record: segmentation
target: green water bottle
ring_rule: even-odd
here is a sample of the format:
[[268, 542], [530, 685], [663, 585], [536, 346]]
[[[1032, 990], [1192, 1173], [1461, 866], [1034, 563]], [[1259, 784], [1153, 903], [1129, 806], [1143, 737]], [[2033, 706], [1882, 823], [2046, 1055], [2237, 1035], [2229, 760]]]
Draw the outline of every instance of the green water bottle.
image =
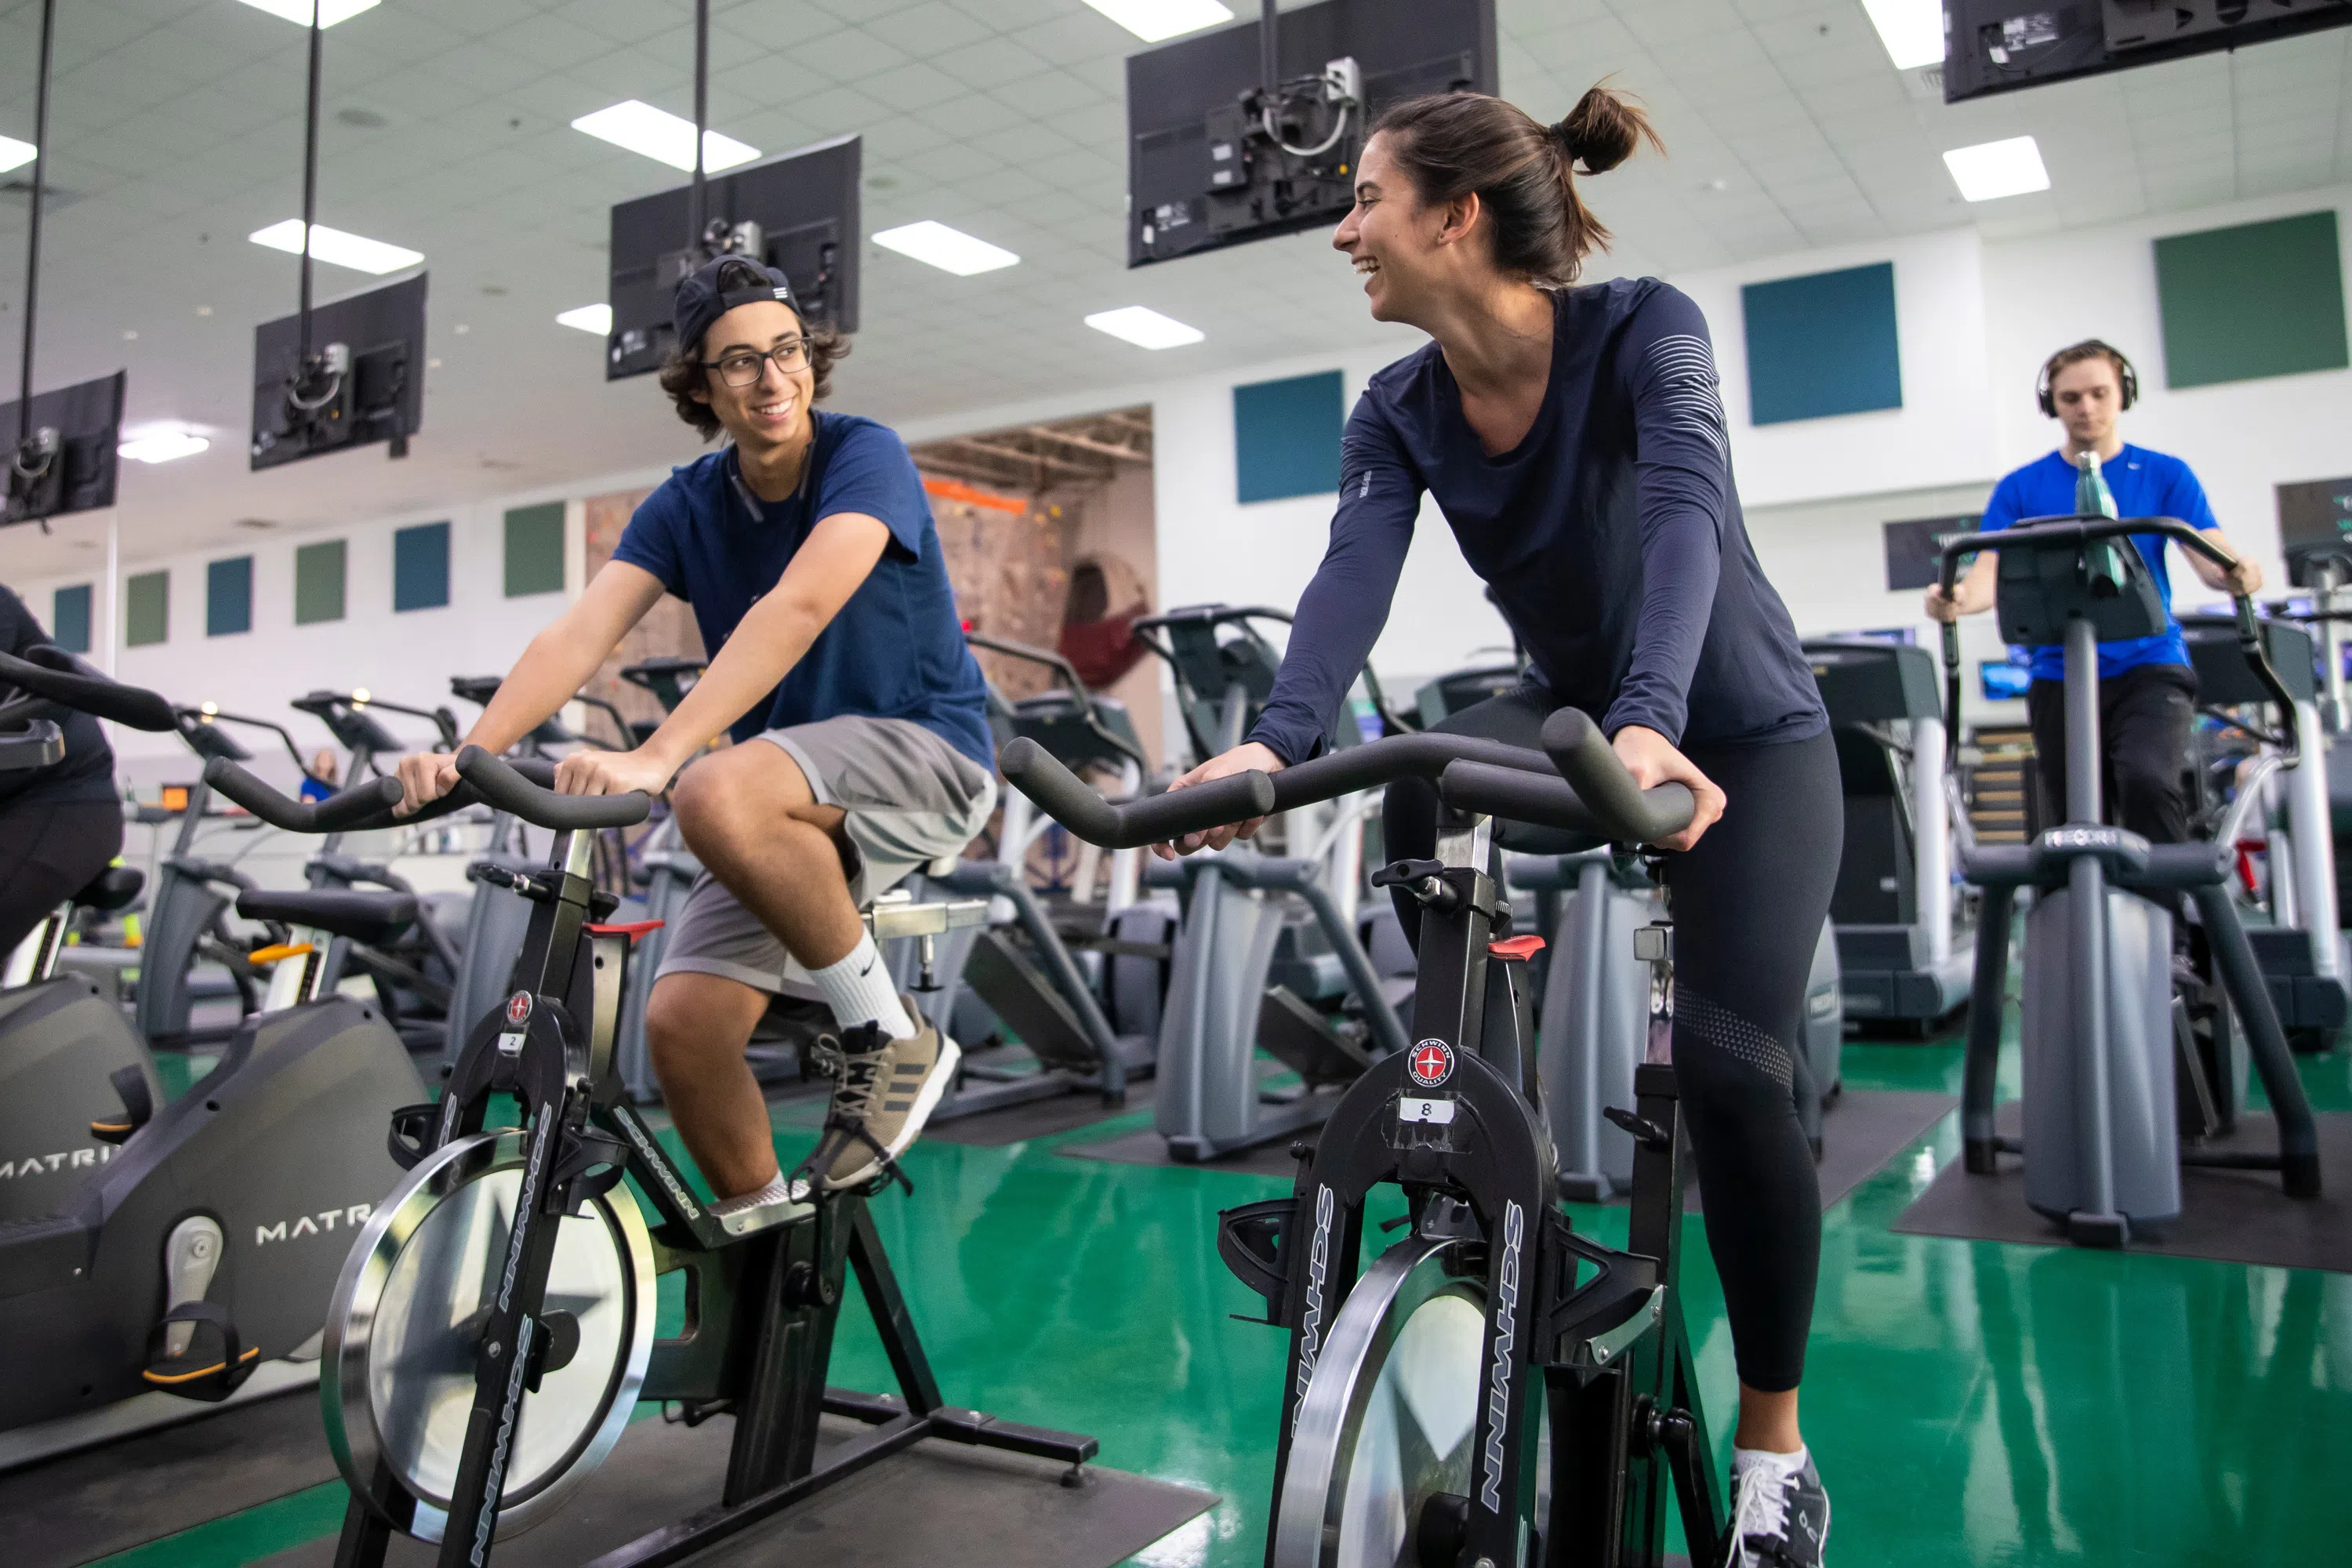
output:
[[2094, 449], [2081, 454], [2077, 461], [2080, 471], [2074, 505], [2077, 514], [2119, 517], [2117, 506], [2103, 476], [2101, 459]]
[[[2126, 579], [2126, 563], [2122, 558], [2122, 542], [2114, 538], [2095, 542], [2088, 548], [2084, 564], [2095, 598], [2116, 597], [2122, 593]], [[2116, 502], [2102, 475], [2100, 458], [2095, 451], [2084, 451], [2077, 459], [2080, 472], [2074, 505], [2077, 514], [2115, 518], [2119, 515]]]

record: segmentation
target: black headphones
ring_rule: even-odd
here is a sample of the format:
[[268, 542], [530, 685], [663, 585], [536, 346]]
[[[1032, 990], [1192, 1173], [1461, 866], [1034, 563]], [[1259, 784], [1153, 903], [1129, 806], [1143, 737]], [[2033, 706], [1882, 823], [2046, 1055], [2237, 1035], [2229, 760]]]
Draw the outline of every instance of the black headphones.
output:
[[2095, 351], [2106, 356], [2117, 371], [2120, 384], [2120, 411], [2130, 409], [2136, 403], [2138, 393], [2137, 374], [2126, 355], [2102, 340], [2089, 339], [2056, 352], [2044, 363], [2038, 376], [2036, 396], [2038, 407], [2048, 417], [2058, 417], [2051, 382], [2060, 359], [2072, 355], [2089, 357], [2084, 351]]

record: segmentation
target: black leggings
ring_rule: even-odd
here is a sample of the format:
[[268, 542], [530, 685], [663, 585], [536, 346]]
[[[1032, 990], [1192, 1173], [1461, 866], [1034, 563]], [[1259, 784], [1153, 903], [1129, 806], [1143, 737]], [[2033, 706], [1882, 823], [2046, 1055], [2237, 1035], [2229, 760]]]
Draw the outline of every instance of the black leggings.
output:
[[[1685, 755], [1727, 794], [1726, 813], [1692, 850], [1665, 857], [1675, 934], [1674, 1057], [1706, 1208], [1706, 1234], [1723, 1285], [1740, 1381], [1764, 1393], [1798, 1386], [1816, 1290], [1821, 1237], [1821, 1197], [1811, 1147], [1797, 1120], [1791, 1087], [1807, 984], [1842, 855], [1843, 802], [1833, 742], [1827, 733], [1801, 742], [1737, 748], [1690, 748]], [[1466, 708], [1436, 728], [1533, 748], [1554, 701], [1543, 689], [1522, 687]], [[1417, 779], [1390, 784], [1384, 806], [1385, 851], [1392, 858], [1430, 858], [1435, 847], [1439, 802], [1432, 785]], [[1395, 900], [1408, 937], [1418, 940], [1420, 904], [1402, 894]], [[1501, 842], [1528, 837], [1498, 824]]]
[[0, 959], [4, 959], [49, 912], [100, 875], [121, 851], [124, 833], [122, 807], [111, 801], [13, 804], [0, 809]]

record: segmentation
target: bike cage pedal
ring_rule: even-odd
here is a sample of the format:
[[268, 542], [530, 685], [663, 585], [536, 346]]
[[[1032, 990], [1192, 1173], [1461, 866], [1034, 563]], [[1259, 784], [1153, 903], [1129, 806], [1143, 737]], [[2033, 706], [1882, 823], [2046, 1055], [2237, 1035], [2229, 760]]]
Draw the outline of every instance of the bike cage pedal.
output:
[[[259, 1346], [245, 1346], [227, 1312], [216, 1303], [202, 1300], [186, 1301], [166, 1312], [150, 1328], [142, 1379], [152, 1388], [205, 1403], [217, 1403], [227, 1398], [249, 1378], [258, 1364]], [[176, 1359], [163, 1355], [163, 1342], [172, 1325], [185, 1322], [198, 1326], [187, 1352]], [[221, 1349], [218, 1358], [205, 1364], [187, 1365], [202, 1362], [203, 1331], [209, 1329], [218, 1338]]]
[[1297, 1199], [1291, 1195], [1252, 1203], [1219, 1212], [1217, 1254], [1236, 1279], [1265, 1301], [1267, 1316], [1262, 1319], [1233, 1314], [1239, 1321], [1282, 1326], [1286, 1322], [1287, 1268], [1280, 1248], [1284, 1231], [1297, 1214]]
[[121, 1121], [92, 1121], [89, 1125], [90, 1135], [100, 1142], [118, 1146], [125, 1142], [152, 1119], [155, 1106], [143, 1072], [138, 1066], [126, 1066], [112, 1072], [108, 1079], [125, 1109]]
[[404, 1170], [413, 1169], [434, 1147], [443, 1107], [430, 1102], [397, 1108], [390, 1116], [386, 1143], [387, 1151], [393, 1161]]
[[625, 1178], [631, 1146], [620, 1138], [593, 1128], [582, 1128], [565, 1139], [549, 1185], [552, 1212], [569, 1215], [580, 1215], [589, 1202], [608, 1193]]

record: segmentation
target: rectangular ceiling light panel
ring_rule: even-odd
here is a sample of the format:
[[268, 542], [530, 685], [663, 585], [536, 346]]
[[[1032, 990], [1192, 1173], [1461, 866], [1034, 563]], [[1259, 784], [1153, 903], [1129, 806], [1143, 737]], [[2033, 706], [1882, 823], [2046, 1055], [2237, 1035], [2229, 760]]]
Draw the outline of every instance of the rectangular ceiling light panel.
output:
[[1016, 254], [935, 221], [926, 220], [876, 233], [871, 237], [877, 245], [961, 277], [1014, 266], [1021, 259]]
[[[423, 254], [407, 248], [346, 233], [319, 224], [311, 228], [310, 252], [315, 259], [375, 275], [383, 275], [415, 266], [425, 260]], [[252, 242], [298, 256], [303, 251], [303, 226], [299, 218], [291, 218], [254, 232], [248, 237]]]
[[36, 144], [0, 135], [0, 172], [5, 172], [32, 163], [37, 155]]
[[1862, 0], [1865, 9], [1896, 68], [1906, 70], [1941, 63], [1945, 57], [1943, 0]]
[[[306, 28], [312, 23], [312, 5], [310, 0], [242, 0], [245, 4]], [[319, 9], [319, 26], [324, 29], [375, 6], [381, 0], [321, 0]]]
[[613, 317], [611, 307], [608, 303], [598, 303], [576, 308], [559, 313], [555, 319], [558, 323], [602, 337], [610, 337]]
[[1942, 154], [1961, 194], [1968, 202], [1976, 203], [2049, 190], [2052, 184], [2033, 137], [2029, 135], [1948, 151]]
[[118, 453], [124, 458], [148, 464], [160, 464], [199, 454], [209, 449], [208, 439], [188, 431], [165, 427], [135, 435], [119, 444]]
[[1085, 316], [1086, 325], [1145, 349], [1158, 350], [1193, 344], [1204, 340], [1202, 331], [1139, 304]]
[[1220, 0], [1086, 0], [1086, 4], [1147, 42], [1157, 42], [1233, 20], [1234, 13]]
[[[631, 99], [572, 121], [572, 128], [690, 174], [694, 166], [694, 123], [641, 101]], [[761, 155], [757, 149], [706, 128], [702, 143], [706, 174], [753, 162]]]

